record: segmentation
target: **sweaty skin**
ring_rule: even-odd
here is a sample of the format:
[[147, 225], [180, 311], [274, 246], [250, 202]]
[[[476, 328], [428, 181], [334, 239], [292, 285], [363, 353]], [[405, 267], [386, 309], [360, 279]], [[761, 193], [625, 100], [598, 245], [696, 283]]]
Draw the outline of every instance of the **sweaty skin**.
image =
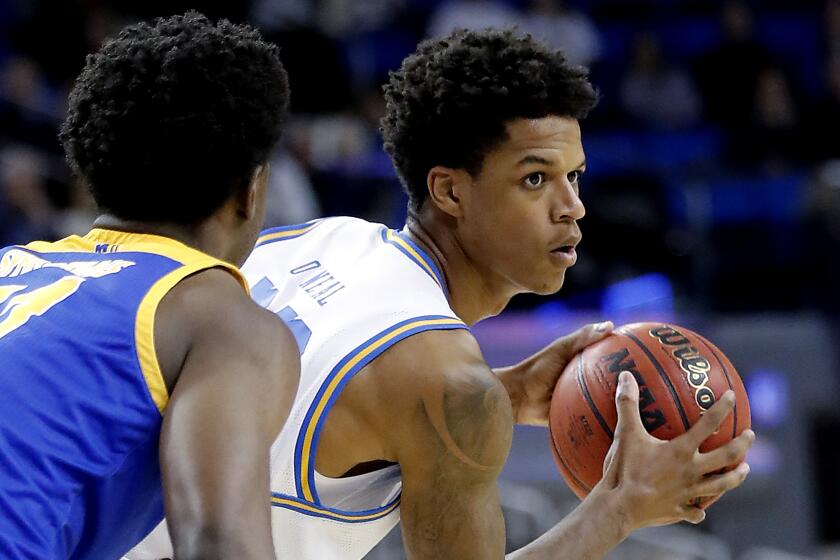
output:
[[[500, 559], [504, 557], [504, 527], [496, 481], [509, 452], [514, 422], [546, 425], [551, 392], [566, 363], [584, 347], [610, 334], [611, 324], [591, 325], [560, 339], [518, 365], [494, 371], [487, 365], [472, 334], [463, 330], [425, 332], [409, 337], [386, 351], [350, 381], [327, 418], [317, 450], [316, 468], [322, 475], [337, 477], [364, 472], [388, 463], [400, 463], [403, 480], [401, 515], [406, 550], [410, 559]], [[434, 167], [428, 173], [429, 198], [418, 212], [409, 217], [407, 232], [429, 253], [444, 273], [451, 308], [468, 325], [500, 312], [517, 292], [553, 293], [561, 289], [567, 268], [575, 261], [571, 250], [582, 238], [577, 222], [586, 213], [579, 195], [579, 179], [586, 167], [579, 126], [573, 118], [516, 119], [507, 125], [507, 139], [487, 153], [480, 172], [474, 177], [462, 169]], [[719, 450], [701, 455], [697, 448], [731, 412], [734, 400], [728, 393], [686, 435], [665, 443], [644, 432], [638, 412], [638, 387], [624, 375], [617, 398], [619, 422], [602, 481], [572, 514], [539, 539], [507, 557], [519, 559], [600, 558], [636, 528], [680, 521], [701, 522], [704, 511], [687, 505], [693, 497], [721, 494], [739, 485], [747, 474], [745, 465], [723, 475], [705, 475], [742, 460], [755, 435], [749, 430]]]

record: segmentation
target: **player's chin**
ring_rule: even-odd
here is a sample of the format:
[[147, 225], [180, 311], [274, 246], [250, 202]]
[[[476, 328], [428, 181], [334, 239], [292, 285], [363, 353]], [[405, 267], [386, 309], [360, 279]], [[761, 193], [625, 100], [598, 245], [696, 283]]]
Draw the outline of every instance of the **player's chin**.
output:
[[529, 287], [529, 292], [539, 295], [551, 295], [560, 291], [564, 284], [565, 278], [565, 270], [559, 271], [559, 272], [555, 270], [548, 274], [544, 274], [539, 277], [540, 281], [538, 282], [533, 282], [532, 286]]

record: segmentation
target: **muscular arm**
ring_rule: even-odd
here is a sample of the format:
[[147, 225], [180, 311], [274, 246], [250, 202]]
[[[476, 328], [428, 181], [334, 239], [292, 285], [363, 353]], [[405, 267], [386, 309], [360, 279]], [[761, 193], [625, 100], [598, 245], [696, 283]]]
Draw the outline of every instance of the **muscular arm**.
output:
[[[496, 480], [509, 452], [513, 422], [511, 404], [504, 387], [483, 360], [474, 339], [465, 331], [423, 333], [400, 343], [399, 356], [389, 356], [390, 360], [401, 359], [406, 364], [397, 383], [402, 386], [403, 402], [390, 401], [402, 409], [405, 420], [397, 430], [392, 427], [394, 452], [401, 465], [403, 476], [403, 493], [401, 511], [404, 540], [408, 555], [412, 560], [457, 559], [497, 560], [504, 557], [505, 531]], [[519, 559], [573, 558], [579, 559], [599, 558], [627, 535], [611, 496], [595, 492], [572, 514], [535, 542], [507, 557]], [[411, 406], [408, 395], [415, 395], [416, 402]]]
[[401, 402], [391, 401], [401, 409], [406, 420], [393, 432], [390, 444], [402, 469], [403, 487], [401, 518], [406, 550], [410, 559], [498, 559], [504, 555], [505, 532], [496, 483], [496, 479], [506, 459], [509, 450], [513, 426], [510, 403], [505, 390], [483, 361], [474, 340], [468, 333], [461, 331], [431, 331], [400, 342], [399, 355], [412, 370], [401, 369], [400, 380], [394, 383], [403, 386]]
[[627, 537], [626, 521], [620, 512], [616, 497], [597, 487], [577, 508], [551, 529], [530, 544], [505, 556], [510, 560], [540, 560], [557, 559], [598, 560]]
[[166, 512], [176, 558], [270, 558], [274, 556], [270, 528], [269, 447], [284, 423], [295, 392], [299, 373], [299, 358], [296, 344], [282, 322], [253, 303], [227, 272], [210, 270], [184, 280], [163, 300], [156, 322], [156, 346], [168, 385], [174, 382], [171, 398], [165, 412], [160, 445]]
[[[499, 560], [504, 557], [504, 526], [495, 482], [509, 451], [513, 422], [511, 404], [505, 387], [482, 360], [476, 341], [465, 331], [434, 331], [410, 337], [383, 356], [380, 403], [387, 423], [380, 426], [391, 455], [399, 461], [403, 475], [402, 521], [407, 553], [412, 560], [453, 559]], [[706, 512], [689, 505], [696, 496], [717, 496], [741, 484], [748, 471], [745, 465], [724, 474], [711, 474], [742, 460], [755, 435], [748, 430], [725, 446], [704, 454], [697, 450], [730, 413], [735, 399], [727, 392], [687, 433], [669, 441], [661, 441], [647, 434], [639, 417], [639, 389], [631, 374], [622, 373], [616, 398], [618, 418], [614, 441], [604, 466], [604, 477], [576, 510], [537, 540], [507, 556], [516, 560], [593, 560], [601, 558], [635, 529], [683, 521], [701, 522]]]

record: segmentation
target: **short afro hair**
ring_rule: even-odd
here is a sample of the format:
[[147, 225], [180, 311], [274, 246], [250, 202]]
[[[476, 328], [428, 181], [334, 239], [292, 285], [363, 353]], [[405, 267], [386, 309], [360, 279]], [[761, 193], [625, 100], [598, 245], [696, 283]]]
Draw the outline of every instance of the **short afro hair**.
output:
[[237, 190], [247, 186], [256, 167], [265, 162], [279, 137], [288, 106], [289, 92], [287, 75], [279, 57], [278, 46], [265, 42], [254, 28], [221, 20], [215, 25], [197, 11], [128, 26], [115, 38], [107, 41], [97, 53], [90, 55], [70, 94], [68, 113], [60, 134], [69, 165], [86, 183], [101, 210], [129, 220], [190, 224], [201, 222], [220, 208]]
[[386, 112], [381, 123], [385, 150], [390, 155], [409, 197], [410, 209], [419, 210], [428, 195], [426, 174], [436, 165], [465, 169], [474, 175], [481, 170], [485, 153], [506, 139], [506, 124], [513, 119], [557, 116], [583, 119], [597, 102], [597, 95], [584, 68], [569, 65], [561, 52], [553, 52], [527, 35], [521, 36], [510, 30], [456, 31], [444, 38], [427, 40], [419, 44], [416, 52], [404, 60], [400, 70], [390, 73], [390, 81], [384, 86]]

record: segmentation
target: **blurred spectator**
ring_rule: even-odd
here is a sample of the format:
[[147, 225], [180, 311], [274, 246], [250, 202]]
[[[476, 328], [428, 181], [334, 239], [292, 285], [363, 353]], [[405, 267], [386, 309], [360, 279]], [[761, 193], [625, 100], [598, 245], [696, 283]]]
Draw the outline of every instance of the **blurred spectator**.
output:
[[318, 19], [320, 26], [328, 35], [336, 37], [344, 37], [351, 34], [381, 29], [394, 20], [408, 0], [366, 0], [362, 2], [355, 0], [320, 0], [318, 12]]
[[562, 0], [530, 0], [529, 9], [523, 17], [520, 28], [524, 31], [545, 42], [555, 49], [563, 51], [567, 59], [572, 63], [589, 67], [600, 58], [602, 49], [601, 39], [596, 27], [590, 18], [581, 12], [570, 10]]
[[643, 34], [637, 36], [634, 43], [631, 63], [621, 85], [620, 102], [623, 109], [626, 113], [645, 127], [670, 129], [686, 127], [695, 123], [699, 117], [700, 109], [699, 96], [686, 72], [670, 65], [664, 60], [660, 43], [654, 35]]
[[46, 166], [44, 158], [30, 148], [15, 145], [0, 152], [0, 246], [28, 242], [35, 239], [43, 239], [50, 240], [54, 238], [53, 220], [54, 212], [46, 192], [46, 177], [42, 174]]
[[733, 130], [731, 152], [734, 162], [741, 165], [759, 166], [762, 171], [777, 174], [787, 172], [794, 165], [802, 161], [804, 144], [803, 128], [799, 111], [794, 101], [788, 79], [782, 72], [776, 69], [767, 69], [759, 75], [753, 98], [753, 109], [749, 114], [750, 118], [744, 127]]
[[438, 37], [447, 35], [456, 28], [464, 28], [472, 30], [479, 30], [487, 28], [499, 28], [508, 27], [517, 23], [518, 14], [506, 4], [497, 0], [449, 0], [440, 4], [430, 17], [427, 32], [428, 37]]
[[726, 125], [731, 124], [738, 125], [749, 118], [759, 77], [763, 70], [772, 65], [772, 58], [766, 49], [754, 36], [753, 16], [746, 4], [738, 0], [730, 0], [723, 6], [722, 21], [724, 38], [722, 44], [702, 57], [698, 65], [698, 82], [701, 86], [705, 107], [710, 118]]
[[251, 16], [251, 21], [264, 31], [271, 32], [313, 27], [315, 23], [316, 7], [315, 3], [310, 0], [255, 0], [252, 5]]
[[[298, 223], [321, 215], [348, 214], [401, 226], [406, 205], [377, 131], [382, 99], [379, 89], [387, 70], [396, 67], [424, 33], [440, 36], [459, 26], [473, 29], [516, 26], [564, 52], [572, 62], [593, 67], [604, 102], [584, 124], [591, 151], [592, 172], [622, 188], [599, 193], [594, 174], [586, 195], [596, 201], [587, 219], [620, 230], [622, 239], [652, 247], [641, 263], [626, 263], [606, 240], [589, 237], [594, 274], [586, 274], [584, 261], [563, 292], [567, 298], [632, 271], [661, 270], [678, 280], [686, 297], [702, 296], [706, 278], [695, 269], [676, 265], [672, 248], [663, 241], [678, 211], [664, 203], [683, 180], [726, 182], [736, 170], [747, 184], [766, 181], [765, 172], [794, 171], [800, 162], [840, 159], [840, 144], [826, 140], [840, 125], [840, 0], [799, 3], [726, 0], [719, 2], [573, 2], [569, 0], [257, 0], [237, 3], [203, 0], [0, 0], [0, 243], [85, 232], [96, 213], [88, 193], [79, 183], [69, 184], [58, 169], [60, 149], [56, 136], [67, 84], [80, 70], [85, 56], [125, 21], [196, 9], [214, 18], [227, 17], [239, 22], [248, 15], [280, 49], [292, 84], [292, 115], [284, 147], [273, 154], [266, 226]], [[801, 104], [791, 86], [799, 86], [778, 70], [773, 57], [791, 60], [807, 56], [801, 41], [778, 33], [788, 12], [794, 22], [821, 20], [827, 64], [822, 95]], [[743, 231], [743, 243], [733, 245], [731, 236], [716, 245], [714, 234], [699, 232], [695, 244], [709, 247], [708, 258], [715, 262], [746, 263], [730, 274], [730, 285], [750, 285], [761, 272], [754, 268], [753, 246], [781, 228], [768, 222], [752, 223], [732, 213], [732, 231]], [[784, 11], [761, 14], [762, 31], [774, 31], [772, 57], [755, 34], [749, 5]], [[822, 236], [835, 218], [812, 211], [809, 231]], [[698, 124], [699, 98], [716, 127], [670, 132]], [[692, 82], [677, 63], [703, 50]], [[627, 46], [641, 25], [658, 35], [637, 37], [632, 52]], [[761, 206], [772, 215], [780, 203], [768, 195]], [[610, 208], [627, 209], [640, 220], [622, 223], [623, 214]], [[713, 156], [723, 152], [721, 137], [727, 139], [730, 159]], [[822, 252], [840, 250], [811, 237]], [[724, 168], [693, 163], [714, 157]], [[708, 302], [723, 307], [734, 305], [732, 297]], [[731, 195], [737, 201], [742, 184], [734, 181]], [[720, 5], [720, 33], [711, 18]], [[633, 185], [661, 184], [654, 193]], [[818, 297], [838, 299], [825, 288]], [[720, 177], [709, 178], [709, 169], [720, 171]], [[790, 301], [802, 296], [793, 288]], [[753, 305], [767, 305], [754, 297]]]
[[348, 112], [337, 114], [297, 118], [289, 124], [288, 133], [291, 142], [295, 143], [298, 153], [304, 154], [308, 167], [316, 171], [348, 171], [354, 167], [363, 155], [375, 141], [374, 134], [363, 120], [357, 115]]
[[305, 169], [285, 148], [279, 147], [273, 154], [269, 162], [271, 167], [268, 187], [264, 227], [269, 227], [302, 223], [320, 217], [321, 211], [313, 186]]
[[57, 140], [57, 136], [61, 107], [61, 98], [48, 89], [43, 75], [37, 64], [31, 59], [23, 57], [14, 57], [7, 62], [0, 75], [0, 141], [13, 142], [21, 142], [37, 146], [43, 149], [58, 152], [60, 148]]
[[336, 41], [354, 93], [364, 91], [371, 87], [378, 87], [387, 80], [388, 72], [398, 68], [406, 56], [413, 52], [423, 32], [421, 23], [426, 18], [421, 18], [417, 21], [406, 21], [410, 16], [409, 0], [370, 0], [363, 2], [352, 0], [322, 0], [318, 12], [319, 27], [331, 38]]

